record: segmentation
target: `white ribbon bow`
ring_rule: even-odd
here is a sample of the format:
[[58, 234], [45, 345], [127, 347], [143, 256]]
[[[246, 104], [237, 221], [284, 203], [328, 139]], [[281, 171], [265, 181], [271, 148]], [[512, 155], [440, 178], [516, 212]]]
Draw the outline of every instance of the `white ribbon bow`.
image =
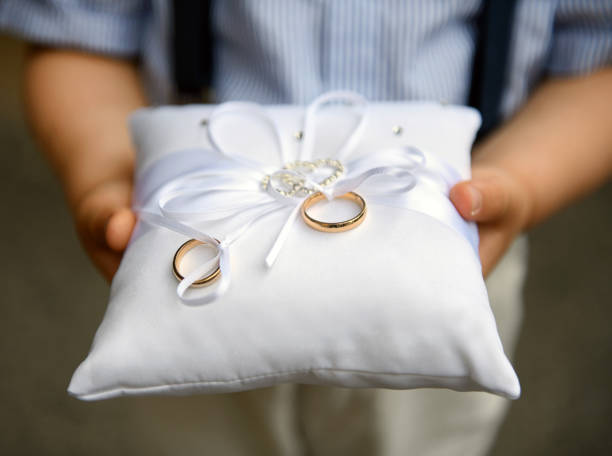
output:
[[[311, 161], [315, 139], [317, 116], [322, 109], [333, 104], [347, 105], [359, 111], [359, 121], [335, 154], [331, 158], [342, 164], [344, 173], [325, 185], [319, 183], [313, 174], [299, 169], [279, 169], [223, 148], [215, 133], [215, 126], [220, 118], [229, 114], [244, 116], [254, 121], [259, 119], [271, 131], [282, 166], [293, 162], [276, 125], [258, 104], [232, 102], [219, 105], [208, 120], [207, 136], [214, 150], [193, 149], [174, 153], [156, 162], [139, 180], [136, 200], [144, 202], [153, 194], [157, 195], [158, 214], [142, 207], [138, 208], [141, 219], [217, 247], [215, 257], [198, 266], [179, 283], [176, 293], [185, 304], [203, 304], [213, 301], [224, 293], [230, 285], [229, 248], [234, 242], [249, 231], [253, 224], [271, 213], [292, 208], [265, 260], [267, 266], [272, 267], [289, 235], [304, 200], [314, 191], [321, 191], [329, 200], [356, 189], [371, 177], [379, 176], [367, 195], [367, 202], [416, 210], [431, 215], [457, 230], [477, 248], [477, 235], [474, 227], [463, 222], [446, 197], [440, 203], [424, 205], [414, 200], [407, 200], [406, 195], [420, 181], [430, 181], [446, 195], [453, 184], [461, 178], [454, 169], [431, 154], [410, 145], [375, 151], [350, 159], [361, 138], [367, 119], [367, 101], [355, 92], [328, 92], [312, 102], [306, 110], [301, 147], [296, 161]], [[189, 297], [185, 292], [193, 283], [214, 268], [218, 262], [222, 277], [214, 289], [206, 294]], [[208, 224], [240, 220], [240, 227], [227, 234], [220, 241], [193, 227], [193, 224]], [[297, 192], [292, 196], [283, 195], [274, 184], [275, 177], [288, 176], [308, 191]]]

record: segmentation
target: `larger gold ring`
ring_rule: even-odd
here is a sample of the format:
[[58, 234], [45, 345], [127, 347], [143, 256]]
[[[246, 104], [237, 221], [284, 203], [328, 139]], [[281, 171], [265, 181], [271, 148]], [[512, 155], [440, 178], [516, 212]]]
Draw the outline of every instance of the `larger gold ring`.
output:
[[[187, 252], [199, 245], [206, 244], [205, 242], [195, 239], [190, 239], [179, 247], [174, 256], [173, 261], [173, 274], [180, 282], [185, 278], [179, 271], [179, 264]], [[204, 277], [193, 282], [191, 286], [194, 287], [201, 287], [208, 286], [220, 276], [220, 266], [218, 265], [211, 273]]]
[[349, 192], [343, 195], [337, 197], [355, 202], [360, 208], [360, 212], [350, 219], [338, 222], [325, 222], [315, 219], [306, 212], [311, 206], [326, 198], [321, 192], [317, 192], [306, 199], [302, 205], [301, 210], [301, 214], [303, 219], [308, 226], [316, 230], [326, 232], [341, 232], [353, 229], [360, 225], [364, 220], [367, 210], [365, 200], [359, 195], [353, 192]]

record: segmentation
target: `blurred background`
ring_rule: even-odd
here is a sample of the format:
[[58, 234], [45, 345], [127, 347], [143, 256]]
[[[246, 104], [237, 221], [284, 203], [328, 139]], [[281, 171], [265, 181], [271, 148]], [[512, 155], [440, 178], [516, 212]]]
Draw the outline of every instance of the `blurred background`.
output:
[[[74, 369], [85, 356], [105, 310], [108, 288], [81, 250], [58, 184], [29, 136], [20, 102], [20, 77], [25, 47], [21, 42], [0, 36], [0, 193], [3, 205], [0, 228], [3, 261], [0, 265], [0, 289], [4, 291], [0, 311], [0, 455], [139, 454], [176, 454], [177, 443], [194, 438], [190, 428], [193, 416], [185, 416], [184, 404], [196, 398], [124, 398], [92, 403], [81, 402], [68, 396], [65, 390]], [[523, 397], [514, 403], [491, 455], [612, 455], [612, 183], [530, 232], [531, 254], [523, 330], [515, 357], [515, 366], [522, 383]], [[166, 422], [184, 421], [184, 433], [168, 433]]]

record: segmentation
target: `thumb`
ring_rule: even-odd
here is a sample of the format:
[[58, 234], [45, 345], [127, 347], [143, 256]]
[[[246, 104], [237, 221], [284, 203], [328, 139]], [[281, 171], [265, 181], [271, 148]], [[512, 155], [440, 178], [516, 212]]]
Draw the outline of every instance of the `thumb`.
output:
[[129, 187], [113, 183], [101, 187], [92, 192], [83, 199], [77, 211], [77, 225], [82, 234], [96, 245], [103, 247], [109, 247], [113, 250], [120, 251], [124, 250], [136, 222], [136, 218], [133, 212], [129, 209], [130, 199]]
[[125, 250], [136, 222], [136, 216], [128, 207], [122, 207], [113, 213], [107, 220], [105, 230], [105, 239], [108, 246], [112, 249], [119, 252]]
[[471, 180], [461, 182], [452, 187], [449, 193], [449, 197], [463, 218], [470, 221], [483, 222], [490, 222], [504, 217], [509, 209], [511, 197], [511, 192], [507, 180], [502, 174], [498, 176], [475, 177]]

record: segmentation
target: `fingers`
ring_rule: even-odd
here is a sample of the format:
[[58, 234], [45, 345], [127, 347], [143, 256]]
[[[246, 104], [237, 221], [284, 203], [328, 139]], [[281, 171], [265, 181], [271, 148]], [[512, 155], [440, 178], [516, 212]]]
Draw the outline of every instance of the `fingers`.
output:
[[478, 223], [480, 239], [479, 246], [479, 253], [485, 277], [489, 273], [511, 243], [512, 239], [526, 227], [530, 210], [528, 190], [501, 169], [492, 167], [477, 166], [473, 168], [473, 176], [471, 180], [458, 183], [449, 191], [449, 197], [463, 218]]
[[111, 280], [117, 269], [136, 222], [136, 215], [130, 210], [131, 190], [131, 183], [118, 181], [103, 184], [93, 189], [84, 197], [76, 208], [75, 220], [78, 233], [85, 248], [93, 262], [107, 280]]
[[479, 254], [481, 261], [483, 275], [486, 277], [492, 270], [497, 263], [501, 258], [514, 237], [514, 233], [508, 233], [503, 226], [497, 225], [485, 225], [479, 225]]
[[85, 247], [94, 264], [105, 279], [109, 282], [111, 281], [117, 270], [121, 261], [122, 254], [108, 249], [95, 246], [91, 246], [90, 248]]
[[113, 250], [121, 253], [126, 247], [136, 222], [136, 216], [129, 208], [120, 208], [110, 216], [106, 224], [105, 239], [108, 246]]
[[86, 235], [99, 246], [108, 246], [106, 233], [110, 220], [114, 213], [122, 209], [122, 206], [113, 204], [111, 201], [103, 201], [102, 204], [92, 204], [86, 209], [82, 215], [85, 223]]
[[135, 218], [130, 210], [131, 186], [127, 182], [114, 181], [103, 184], [89, 192], [81, 201], [76, 210], [76, 219], [77, 227], [81, 236], [101, 246], [109, 247], [115, 250], [123, 250], [128, 240], [135, 223]]
[[503, 218], [509, 212], [512, 189], [507, 180], [502, 174], [497, 176], [475, 177], [470, 181], [461, 182], [454, 186], [449, 193], [449, 197], [454, 204], [461, 215], [467, 220], [479, 222], [489, 222]]

